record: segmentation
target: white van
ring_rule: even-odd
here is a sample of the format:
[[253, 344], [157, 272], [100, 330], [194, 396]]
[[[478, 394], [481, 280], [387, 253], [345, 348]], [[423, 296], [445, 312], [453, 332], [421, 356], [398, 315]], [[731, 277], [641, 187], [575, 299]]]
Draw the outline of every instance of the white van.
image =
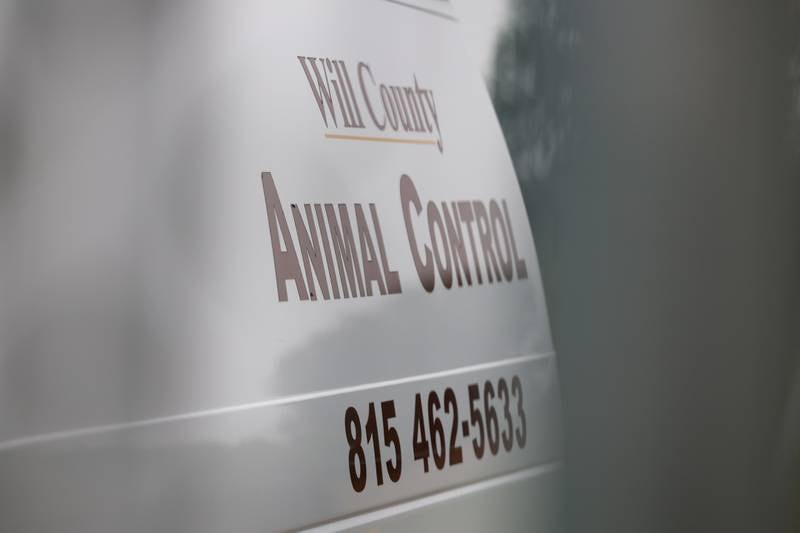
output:
[[17, 144], [0, 197], [3, 246], [0, 315], [0, 532], [255, 532], [289, 530], [552, 531], [557, 528], [561, 450], [558, 375], [534, 244], [512, 164], [486, 89], [463, 44], [451, 5], [437, 0], [170, 1], [162, 4], [89, 0], [36, 6], [15, 3], [2, 14], [5, 35], [17, 48], [0, 58]]

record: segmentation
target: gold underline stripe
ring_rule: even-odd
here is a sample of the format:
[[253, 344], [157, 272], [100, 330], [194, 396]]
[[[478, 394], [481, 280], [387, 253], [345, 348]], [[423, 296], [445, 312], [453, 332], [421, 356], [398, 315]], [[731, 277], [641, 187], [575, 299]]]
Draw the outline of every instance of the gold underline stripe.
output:
[[325, 133], [325, 137], [330, 139], [349, 140], [363, 141], [380, 142], [387, 142], [411, 144], [416, 144], [437, 145], [437, 140], [420, 139], [407, 139], [390, 137], [363, 136], [339, 134]]

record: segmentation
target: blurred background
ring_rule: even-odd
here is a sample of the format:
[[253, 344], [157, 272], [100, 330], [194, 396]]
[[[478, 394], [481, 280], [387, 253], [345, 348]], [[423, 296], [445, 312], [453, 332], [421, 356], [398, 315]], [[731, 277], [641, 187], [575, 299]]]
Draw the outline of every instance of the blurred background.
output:
[[673, 532], [800, 531], [800, 102], [800, 3], [795, 1], [507, 0], [496, 2], [455, 0], [463, 29], [484, 74], [518, 173], [537, 245], [562, 380], [567, 453], [566, 520], [569, 532]]

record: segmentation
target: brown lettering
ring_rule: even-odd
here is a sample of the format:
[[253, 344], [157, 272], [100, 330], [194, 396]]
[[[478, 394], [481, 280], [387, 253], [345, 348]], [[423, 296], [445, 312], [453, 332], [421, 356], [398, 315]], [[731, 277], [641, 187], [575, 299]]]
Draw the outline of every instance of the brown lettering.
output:
[[[510, 247], [507, 233], [500, 209], [496, 201], [492, 199], [489, 205], [489, 213], [493, 239], [496, 245], [497, 256], [504, 276], [507, 281], [511, 281], [513, 276], [512, 259], [512, 254]], [[497, 224], [499, 223], [503, 239], [505, 254], [501, 253], [500, 239], [498, 239]]]
[[475, 217], [484, 257], [484, 262], [486, 269], [489, 283], [493, 282], [492, 270], [493, 269], [498, 281], [502, 280], [500, 271], [498, 266], [493, 248], [492, 239], [487, 212], [485, 207], [481, 201], [474, 201], [473, 206]]
[[367, 296], [372, 296], [372, 282], [376, 282], [378, 286], [379, 291], [382, 295], [386, 295], [386, 290], [378, 263], [374, 247], [361, 204], [357, 203], [354, 206], [356, 217], [357, 229], [359, 236], [362, 263], [363, 267], [364, 281]]
[[339, 214], [341, 218], [341, 232], [333, 204], [325, 204], [325, 209], [331, 234], [333, 245], [341, 280], [343, 297], [357, 297], [356, 286], [358, 287], [358, 295], [364, 296], [364, 288], [350, 223], [345, 204], [339, 204]]
[[387, 288], [389, 294], [401, 293], [401, 286], [398, 272], [390, 269], [386, 252], [380, 224], [376, 208], [374, 203], [370, 203], [371, 214], [376, 233], [376, 238], [378, 245], [385, 280]]
[[472, 229], [472, 223], [474, 220], [474, 215], [471, 202], [467, 201], [461, 201], [457, 203], [459, 215], [466, 226], [473, 258], [473, 263], [475, 267], [478, 285], [483, 283], [478, 257], [477, 250]]
[[333, 259], [331, 252], [325, 220], [321, 204], [315, 204], [314, 206], [321, 240], [323, 249], [325, 253], [328, 274], [330, 279], [331, 289], [334, 299], [339, 299], [340, 296]]
[[373, 85], [376, 85], [370, 68], [367, 64], [360, 62], [357, 67], [359, 79], [363, 97], [369, 114], [373, 122], [378, 129], [382, 131], [386, 128], [386, 120], [385, 115], [382, 122], [378, 121], [368, 95], [363, 74], [367, 72], [369, 75]]
[[315, 274], [323, 296], [326, 300], [330, 298], [324, 265], [319, 247], [319, 241], [310, 204], [305, 204], [306, 216], [310, 230], [310, 236], [299, 210], [296, 204], [292, 204], [292, 212], [298, 239], [298, 245], [303, 259], [308, 289], [311, 300], [316, 300], [314, 277]]
[[[327, 73], [325, 73], [325, 82], [324, 84], [316, 62], [318, 58], [312, 57], [297, 56], [305, 74], [315, 100], [316, 101], [326, 127], [328, 126], [328, 122], [324, 104], [327, 103], [328, 108], [334, 125], [338, 126], [329, 84], [327, 80]], [[306, 65], [306, 58], [310, 61], [313, 70], [317, 81], [316, 85]]]
[[401, 204], [408, 238], [412, 256], [420, 281], [424, 289], [428, 292], [432, 292], [435, 285], [435, 276], [433, 260], [431, 250], [426, 246], [424, 247], [425, 253], [425, 261], [421, 260], [413, 227], [410, 208], [413, 205], [417, 215], [421, 213], [422, 209], [418, 194], [412, 181], [408, 175], [402, 174], [400, 181], [400, 190]]
[[527, 272], [525, 258], [519, 258], [513, 231], [513, 227], [511, 223], [506, 201], [504, 199], [502, 202], [507, 228], [508, 227], [511, 246], [512, 250], [517, 273], [517, 279], [527, 279]]
[[[279, 301], [287, 301], [286, 281], [294, 280], [300, 300], [307, 300], [308, 296], [293, 242], [273, 179], [270, 172], [262, 172], [262, 178], [270, 236], [272, 246], [278, 296]], [[280, 241], [282, 237], [287, 251], [281, 248]]]
[[463, 270], [466, 281], [468, 285], [472, 286], [472, 279], [466, 255], [466, 249], [464, 245], [463, 234], [458, 214], [457, 206], [454, 201], [452, 205], [452, 216], [446, 202], [442, 202], [442, 210], [453, 259], [453, 269], [456, 275], [458, 285], [463, 286], [461, 271]]
[[[440, 278], [444, 286], [448, 289], [452, 287], [453, 272], [449, 246], [442, 219], [437, 207], [433, 201], [429, 201], [427, 207], [427, 212], [429, 232], [435, 261]], [[436, 235], [437, 229], [441, 239], [437, 239]], [[441, 260], [443, 256], [447, 261]], [[439, 252], [443, 249], [443, 253]]]

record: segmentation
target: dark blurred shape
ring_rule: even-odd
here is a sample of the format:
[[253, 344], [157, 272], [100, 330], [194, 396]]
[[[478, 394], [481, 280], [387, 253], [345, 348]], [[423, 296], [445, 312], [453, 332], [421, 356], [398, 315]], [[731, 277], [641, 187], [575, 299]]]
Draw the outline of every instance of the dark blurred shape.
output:
[[[541, 263], [554, 257], [558, 205], [554, 196], [553, 178], [563, 174], [567, 161], [565, 151], [572, 127], [573, 77], [571, 71], [571, 62], [582, 37], [572, 25], [562, 2], [551, 0], [512, 0], [511, 21], [506, 31], [498, 36], [496, 63], [490, 87], [494, 104], [503, 129], [527, 205], [532, 225], [537, 231], [535, 237]], [[551, 266], [543, 263], [540, 268], [546, 272]], [[542, 247], [548, 248], [548, 252], [543, 253]]]
[[529, 209], [541, 265], [562, 376], [568, 462], [566, 499], [569, 530], [577, 532], [759, 532], [800, 531], [800, 367], [800, 8], [798, 2], [613, 0], [598, 2], [517, 0], [508, 29], [500, 38], [492, 92]]

